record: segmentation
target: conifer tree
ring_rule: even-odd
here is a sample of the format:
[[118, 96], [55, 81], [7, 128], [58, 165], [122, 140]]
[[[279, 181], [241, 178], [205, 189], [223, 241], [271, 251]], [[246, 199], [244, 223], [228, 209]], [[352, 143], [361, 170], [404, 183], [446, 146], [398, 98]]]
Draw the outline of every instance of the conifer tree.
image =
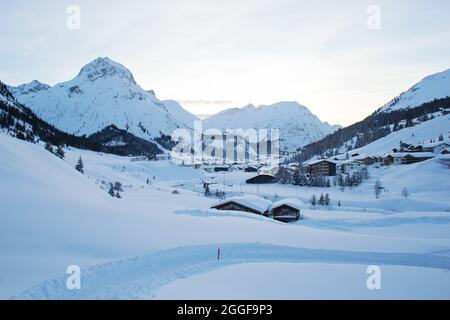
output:
[[84, 166], [81, 156], [80, 156], [78, 161], [75, 167], [76, 170], [83, 174], [84, 174]]

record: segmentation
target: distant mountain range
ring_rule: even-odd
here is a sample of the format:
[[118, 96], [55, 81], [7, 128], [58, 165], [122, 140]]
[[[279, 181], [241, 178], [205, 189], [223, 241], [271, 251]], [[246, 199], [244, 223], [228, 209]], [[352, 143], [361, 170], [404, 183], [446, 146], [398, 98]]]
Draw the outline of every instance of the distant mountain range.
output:
[[[106, 57], [96, 59], [83, 67], [74, 79], [58, 84], [53, 87], [35, 80], [27, 84], [9, 88], [18, 101], [32, 110], [40, 117], [60, 130], [77, 136], [92, 135], [112, 125], [137, 137], [156, 142], [160, 137], [168, 136], [177, 128], [193, 129], [193, 123], [200, 119], [184, 109], [180, 104], [173, 100], [160, 101], [152, 90], [144, 90], [136, 82], [131, 72], [122, 65]], [[205, 128], [215, 127], [219, 129], [232, 128], [267, 128], [279, 128], [281, 132], [282, 146], [287, 149], [295, 149], [322, 138], [335, 131], [338, 127], [323, 123], [305, 107], [295, 102], [281, 102], [270, 106], [249, 106], [239, 109], [230, 109], [204, 120]]]
[[[144, 90], [136, 82], [131, 72], [124, 66], [106, 57], [96, 59], [83, 67], [74, 79], [51, 86], [37, 80], [15, 87], [11, 86], [5, 87], [3, 91], [8, 92], [8, 99], [14, 99], [14, 104], [18, 103], [42, 120], [59, 131], [75, 137], [92, 137], [95, 143], [110, 148], [121, 148], [120, 153], [138, 154], [142, 152], [146, 141], [152, 145], [152, 153], [161, 152], [171, 148], [170, 134], [177, 128], [193, 129], [194, 122], [201, 120], [186, 110], [174, 100], [159, 100], [153, 90]], [[320, 141], [339, 140], [346, 138], [349, 129], [323, 122], [304, 106], [296, 102], [280, 102], [272, 105], [255, 106], [249, 105], [242, 108], [234, 108], [226, 110], [203, 120], [203, 128], [232, 129], [279, 129], [282, 149], [292, 151], [310, 145], [317, 145]], [[411, 109], [428, 102], [450, 96], [450, 69], [446, 71], [429, 76], [379, 109], [375, 114], [388, 113]], [[126, 144], [134, 147], [127, 150]], [[355, 128], [356, 124], [348, 127]]]
[[256, 129], [280, 129], [280, 144], [283, 149], [294, 151], [298, 148], [321, 139], [337, 130], [341, 126], [332, 126], [325, 122], [320, 121], [318, 117], [311, 113], [308, 108], [296, 102], [281, 102], [271, 105], [265, 105], [257, 107], [251, 105], [241, 108], [235, 108], [226, 110], [205, 119], [203, 122], [205, 129], [214, 128], [245, 129], [253, 128]]

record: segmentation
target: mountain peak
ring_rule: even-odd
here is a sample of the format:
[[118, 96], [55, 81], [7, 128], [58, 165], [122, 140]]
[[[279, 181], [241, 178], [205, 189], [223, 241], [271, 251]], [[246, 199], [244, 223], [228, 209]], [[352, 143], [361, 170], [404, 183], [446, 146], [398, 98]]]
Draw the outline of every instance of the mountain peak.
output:
[[287, 102], [280, 102], [270, 105], [264, 105], [256, 107], [252, 105], [248, 105], [242, 108], [236, 108], [228, 109], [210, 117], [206, 118], [203, 122], [205, 130], [212, 128], [219, 129], [280, 129], [281, 148], [293, 151], [308, 144], [319, 140], [338, 129], [337, 128], [321, 121], [304, 106], [296, 102]]
[[450, 69], [430, 75], [424, 78], [424, 79], [417, 83], [408, 90], [404, 92], [386, 104], [377, 111], [379, 112], [389, 112], [402, 109], [408, 109], [413, 108], [427, 102], [429, 102], [435, 99], [445, 98], [450, 96]]
[[11, 86], [7, 88], [15, 95], [18, 94], [24, 95], [36, 93], [43, 90], [47, 90], [50, 86], [37, 80], [30, 81], [32, 82], [22, 84], [16, 87]]
[[136, 84], [136, 83], [132, 74], [126, 67], [121, 64], [114, 61], [107, 57], [99, 57], [82, 67], [77, 77], [84, 77], [88, 79], [93, 82], [99, 79], [104, 79], [112, 77], [118, 77], [126, 80]]

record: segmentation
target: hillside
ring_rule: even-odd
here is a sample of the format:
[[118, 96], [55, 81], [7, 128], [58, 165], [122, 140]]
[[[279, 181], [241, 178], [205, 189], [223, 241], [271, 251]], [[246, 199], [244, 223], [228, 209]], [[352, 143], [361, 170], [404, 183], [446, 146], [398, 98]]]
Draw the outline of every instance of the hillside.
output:
[[156, 139], [157, 144], [134, 136], [126, 131], [110, 126], [99, 132], [88, 137], [84, 136], [80, 137], [62, 131], [38, 117], [33, 111], [18, 102], [6, 85], [0, 82], [0, 127], [11, 135], [20, 139], [35, 143], [40, 141], [44, 141], [56, 146], [66, 145], [89, 150], [105, 152], [122, 155], [141, 155], [152, 156], [161, 152], [159, 145], [166, 145], [170, 142], [168, 137], [163, 137]]
[[[401, 109], [387, 113], [383, 112], [376, 112], [363, 120], [347, 127], [340, 129], [332, 134], [319, 141], [306, 146], [296, 155], [290, 160], [302, 162], [319, 155], [328, 156], [360, 148], [399, 130], [415, 126], [420, 122], [424, 122], [428, 121], [437, 115], [441, 115], [440, 109], [450, 107], [450, 98], [445, 98], [426, 103], [417, 107], [408, 109]], [[445, 131], [440, 133], [444, 134], [450, 130], [447, 126], [450, 125], [444, 122], [443, 127], [439, 129]], [[432, 136], [427, 139], [437, 138], [436, 136]], [[386, 152], [391, 150], [386, 149]]]
[[362, 154], [377, 155], [381, 156], [385, 153], [390, 151], [395, 148], [399, 148], [400, 141], [408, 144], [419, 145], [430, 142], [431, 138], [436, 142], [441, 134], [447, 139], [450, 139], [450, 115], [446, 115], [444, 116], [440, 116], [425, 122], [420, 123], [414, 126], [410, 127], [394, 132], [371, 143], [363, 147], [353, 150], [353, 152]]
[[379, 112], [390, 112], [402, 109], [408, 109], [413, 108], [436, 99], [440, 99], [450, 97], [450, 69], [431, 75], [425, 78], [403, 93], [379, 109]]
[[[401, 288], [406, 284], [421, 278], [426, 270], [434, 270], [436, 278], [433, 283], [447, 282], [448, 278], [441, 276], [448, 267], [448, 257], [433, 253], [448, 250], [450, 243], [448, 236], [448, 219], [440, 212], [384, 214], [382, 210], [356, 212], [335, 210], [331, 211], [312, 210], [306, 206], [302, 210], [306, 218], [291, 226], [247, 213], [227, 214], [208, 210], [215, 200], [187, 189], [195, 180], [199, 185], [203, 179], [199, 172], [189, 168], [179, 168], [169, 162], [132, 162], [127, 158], [68, 148], [66, 160], [61, 160], [45, 150], [42, 145], [27, 143], [0, 133], [0, 220], [0, 271], [2, 275], [0, 290], [0, 298], [41, 299], [153, 299], [159, 292], [175, 296], [162, 289], [178, 280], [202, 274], [227, 266], [261, 262], [274, 264], [272, 272], [279, 273], [284, 269], [275, 263], [314, 263], [317, 267], [332, 263], [342, 267], [350, 264], [365, 266], [369, 263], [382, 265], [386, 275], [390, 266], [415, 267], [412, 278], [395, 282], [395, 288]], [[65, 273], [67, 266], [76, 264], [82, 268], [82, 290], [67, 290]], [[312, 281], [309, 286], [290, 289], [295, 296], [306, 294], [322, 280], [314, 270], [304, 270], [303, 277]], [[120, 181], [125, 188], [121, 199], [110, 197], [102, 182]], [[74, 164], [81, 154], [86, 168], [84, 177], [74, 169]], [[271, 285], [264, 281], [265, 273], [258, 276], [260, 292], [270, 292]], [[410, 168], [428, 175], [422, 168], [436, 172], [435, 163], [431, 163]], [[338, 290], [339, 284], [335, 284], [324, 292], [332, 297], [342, 297]], [[235, 280], [241, 283], [249, 283], [246, 275], [237, 272]], [[378, 295], [366, 298], [381, 298], [389, 296], [391, 290], [384, 290]], [[218, 263], [216, 259], [217, 247], [222, 249], [222, 260]], [[206, 294], [208, 290], [197, 287], [192, 294]], [[286, 287], [290, 280], [286, 278], [276, 285]], [[145, 184], [146, 177], [155, 175], [151, 185]], [[415, 297], [428, 297], [428, 293], [417, 291]], [[436, 297], [448, 297], [448, 292], [438, 291]], [[426, 200], [416, 200], [414, 193], [410, 201], [424, 204]], [[394, 295], [399, 298], [406, 296], [402, 290]], [[352, 288], [351, 293], [356, 294], [358, 288]], [[390, 202], [399, 202], [397, 198], [391, 198]], [[175, 185], [179, 193], [173, 193]], [[385, 177], [396, 172], [387, 172]]]

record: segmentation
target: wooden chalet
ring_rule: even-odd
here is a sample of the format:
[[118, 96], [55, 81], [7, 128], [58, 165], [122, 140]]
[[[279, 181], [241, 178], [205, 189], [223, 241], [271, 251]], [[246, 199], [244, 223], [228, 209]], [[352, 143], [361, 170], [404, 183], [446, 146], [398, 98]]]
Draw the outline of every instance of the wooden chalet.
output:
[[258, 172], [258, 167], [254, 166], [249, 166], [245, 168], [244, 171], [247, 172]]
[[304, 204], [299, 200], [294, 198], [284, 199], [273, 203], [270, 201], [263, 198], [252, 195], [242, 195], [244, 196], [233, 197], [222, 201], [212, 206], [212, 209], [228, 211], [238, 211], [251, 213], [266, 216], [285, 223], [299, 220], [301, 217], [301, 206]]
[[399, 153], [390, 153], [384, 156], [383, 159], [383, 164], [387, 166], [392, 165], [400, 165], [411, 164], [428, 160], [435, 157], [435, 154], [428, 152], [419, 152], [407, 153], [403, 153], [397, 152]]
[[336, 162], [330, 160], [324, 159], [318, 159], [320, 160], [315, 160], [307, 162], [306, 164], [308, 171], [308, 173], [312, 176], [335, 176], [336, 174]]
[[272, 202], [263, 198], [258, 197], [253, 195], [242, 195], [244, 196], [233, 197], [222, 201], [212, 206], [213, 209], [222, 210], [239, 211], [252, 213], [260, 215], [265, 215], [267, 216], [271, 206]]
[[276, 220], [283, 222], [287, 222], [298, 221], [301, 217], [301, 206], [304, 204], [300, 200], [293, 198], [291, 199], [285, 199], [275, 202], [271, 207], [269, 216]]
[[377, 161], [376, 157], [362, 154], [363, 155], [359, 155], [353, 156], [354, 157], [352, 159], [356, 160], [363, 163], [363, 164], [367, 165], [371, 165], [377, 162]]
[[275, 176], [267, 174], [260, 174], [247, 180], [246, 181], [247, 184], [266, 184], [277, 183], [279, 180]]

